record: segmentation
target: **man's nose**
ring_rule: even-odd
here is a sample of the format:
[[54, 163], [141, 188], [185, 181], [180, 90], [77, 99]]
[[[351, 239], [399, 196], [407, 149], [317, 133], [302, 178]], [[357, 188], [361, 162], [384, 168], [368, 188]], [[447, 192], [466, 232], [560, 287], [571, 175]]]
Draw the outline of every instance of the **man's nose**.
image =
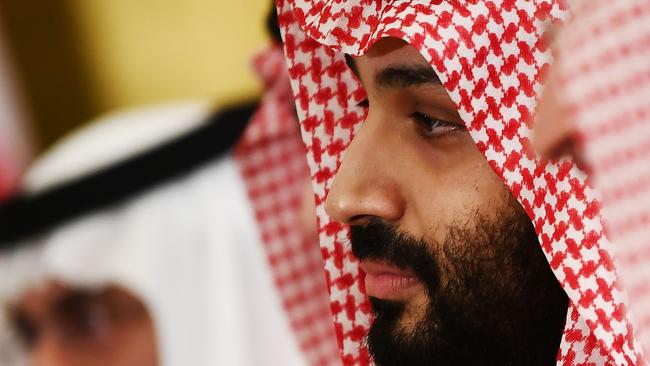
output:
[[386, 222], [396, 223], [404, 214], [405, 204], [400, 188], [397, 177], [400, 173], [400, 157], [397, 153], [398, 143], [394, 133], [377, 121], [366, 120], [345, 153], [341, 166], [335, 177], [326, 202], [326, 210], [329, 216], [335, 220], [349, 225], [363, 225], [371, 219], [380, 219]]

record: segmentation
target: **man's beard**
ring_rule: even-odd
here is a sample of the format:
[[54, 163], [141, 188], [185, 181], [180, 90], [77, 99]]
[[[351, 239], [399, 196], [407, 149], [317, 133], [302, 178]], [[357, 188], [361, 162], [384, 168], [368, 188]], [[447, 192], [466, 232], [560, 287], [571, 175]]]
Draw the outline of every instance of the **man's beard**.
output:
[[532, 224], [518, 202], [510, 197], [508, 204], [493, 221], [477, 215], [474, 222], [466, 227], [457, 225], [448, 229], [444, 242], [437, 243], [417, 238], [375, 220], [365, 226], [354, 226], [351, 233], [352, 248], [356, 258], [384, 262], [415, 273], [426, 289], [427, 304], [416, 312], [423, 314], [418, 319], [409, 320], [409, 325], [401, 325], [400, 321], [405, 315], [407, 304], [373, 298], [370, 299], [376, 316], [367, 338], [369, 350], [377, 366], [412, 365], [496, 365], [549, 366], [555, 364], [568, 309], [568, 298], [555, 277], [542, 251]]

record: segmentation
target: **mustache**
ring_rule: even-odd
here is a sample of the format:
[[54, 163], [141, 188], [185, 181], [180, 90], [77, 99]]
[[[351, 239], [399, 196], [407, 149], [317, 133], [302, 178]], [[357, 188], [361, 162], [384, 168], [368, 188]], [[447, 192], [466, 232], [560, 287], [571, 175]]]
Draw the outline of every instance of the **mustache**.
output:
[[352, 226], [350, 230], [350, 238], [353, 255], [360, 260], [371, 260], [391, 265], [404, 270], [411, 270], [422, 282], [426, 284], [430, 291], [434, 291], [439, 285], [439, 267], [436, 262], [435, 257], [429, 250], [430, 245], [422, 238], [417, 238], [410, 234], [399, 230], [396, 226], [386, 224], [377, 220], [373, 220], [365, 226]]

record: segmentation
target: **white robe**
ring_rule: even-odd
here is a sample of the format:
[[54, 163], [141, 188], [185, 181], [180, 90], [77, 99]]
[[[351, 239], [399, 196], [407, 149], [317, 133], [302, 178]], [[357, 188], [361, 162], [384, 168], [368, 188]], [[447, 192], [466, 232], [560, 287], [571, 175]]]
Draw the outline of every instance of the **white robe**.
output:
[[[46, 278], [60, 280], [69, 285], [87, 288], [100, 288], [107, 285], [118, 285], [136, 294], [149, 309], [156, 331], [160, 359], [163, 366], [263, 365], [280, 366], [306, 364], [291, 330], [277, 291], [240, 173], [231, 156], [226, 155], [181, 178], [155, 188], [136, 198], [73, 221], [34, 241], [40, 249], [14, 254], [0, 261], [0, 278], [23, 279], [4, 283], [0, 292], [7, 298], [15, 297], [28, 283]], [[64, 152], [57, 156], [56, 150], [45, 158], [49, 166], [59, 166], [53, 173], [45, 174], [50, 168], [40, 166], [31, 176], [30, 189], [38, 191], [40, 181], [61, 182], [56, 172], [66, 171], [63, 160], [87, 159], [79, 156], [79, 147], [87, 146], [99, 137], [113, 135], [105, 125], [97, 135], [97, 127], [87, 136], [82, 133], [56, 149]], [[154, 109], [145, 114], [125, 115], [113, 125], [123, 127], [127, 123], [148, 124], [161, 110]], [[177, 113], [178, 121], [196, 120], [197, 106], [179, 105], [186, 113]], [[127, 140], [147, 139], [150, 128], [131, 128], [140, 136], [130, 136]], [[84, 164], [78, 162], [66, 170], [69, 176], [79, 176], [73, 167]], [[104, 165], [113, 163], [103, 158], [94, 157]], [[37, 267], [33, 266], [34, 256], [40, 261]], [[175, 134], [162, 134], [164, 141]], [[178, 131], [186, 131], [183, 127], [179, 124]], [[125, 144], [122, 150], [133, 149]], [[34, 268], [40, 269], [38, 274], [33, 273]]]

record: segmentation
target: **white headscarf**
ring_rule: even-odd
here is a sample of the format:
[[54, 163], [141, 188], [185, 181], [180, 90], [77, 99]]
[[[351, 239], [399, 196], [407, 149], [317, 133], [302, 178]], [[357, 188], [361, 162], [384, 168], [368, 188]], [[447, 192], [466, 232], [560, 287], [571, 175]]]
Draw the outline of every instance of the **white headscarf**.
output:
[[[95, 289], [113, 284], [134, 293], [147, 307], [154, 323], [161, 366], [206, 365], [304, 365], [305, 361], [291, 330], [272, 276], [243, 180], [235, 161], [228, 155], [210, 162], [190, 173], [151, 189], [129, 200], [78, 218], [32, 240], [33, 248], [27, 251], [20, 250], [3, 258], [0, 264], [3, 297], [12, 298], [29, 285], [45, 279], [56, 279], [71, 287]], [[99, 121], [66, 140], [38, 162], [26, 178], [27, 191], [37, 192], [109, 166], [201, 127], [207, 119], [210, 107], [205, 103], [186, 103], [130, 113]]]

